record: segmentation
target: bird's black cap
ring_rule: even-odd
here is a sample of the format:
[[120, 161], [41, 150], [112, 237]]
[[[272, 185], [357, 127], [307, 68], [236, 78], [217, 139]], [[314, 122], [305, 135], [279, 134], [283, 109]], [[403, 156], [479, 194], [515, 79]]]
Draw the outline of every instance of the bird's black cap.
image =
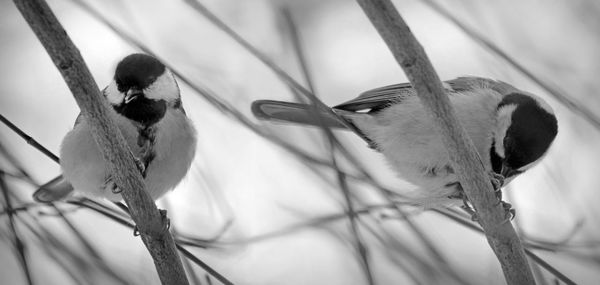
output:
[[517, 169], [537, 160], [546, 152], [556, 136], [558, 131], [557, 122], [555, 115], [545, 108], [533, 97], [518, 93], [512, 93], [505, 96], [498, 106], [499, 109], [506, 105], [515, 105], [516, 107], [512, 114], [510, 127], [508, 128], [503, 142], [505, 151], [505, 163], [513, 169]]
[[[115, 73], [115, 81], [118, 89], [121, 93], [125, 93], [133, 89], [140, 94], [144, 94], [143, 90], [152, 84], [160, 76], [165, 72], [165, 66], [154, 57], [144, 54], [131, 54], [120, 61], [117, 66]], [[140, 123], [145, 126], [149, 126], [154, 124], [160, 120], [166, 113], [167, 105], [164, 100], [156, 100], [148, 98], [145, 96], [138, 96], [133, 100], [129, 102], [124, 101], [119, 104], [113, 106], [116, 112], [132, 120]]]
[[155, 81], [159, 76], [165, 72], [165, 66], [155, 58], [149, 55], [136, 53], [137, 54], [132, 54], [122, 59], [118, 64], [116, 69], [114, 78], [118, 89], [120, 92], [124, 92], [131, 88], [135, 88], [141, 90], [147, 87]]

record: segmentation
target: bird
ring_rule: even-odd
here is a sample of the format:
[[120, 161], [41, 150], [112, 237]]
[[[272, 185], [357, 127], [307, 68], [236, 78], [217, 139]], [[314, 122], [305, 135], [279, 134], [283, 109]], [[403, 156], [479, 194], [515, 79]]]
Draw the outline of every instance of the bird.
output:
[[[257, 100], [252, 103], [251, 110], [258, 119], [273, 121], [351, 130], [367, 142], [370, 147], [381, 153], [401, 178], [417, 187], [410, 197], [414, 204], [428, 208], [456, 205], [457, 200], [462, 200], [467, 205], [457, 177], [432, 118], [425, 111], [411, 83], [402, 83], [369, 90], [361, 94], [356, 98], [333, 107], [329, 110], [317, 109], [311, 105], [271, 100]], [[498, 193], [501, 187], [540, 162], [553, 142], [558, 132], [557, 119], [551, 106], [540, 97], [498, 80], [472, 76], [465, 76], [443, 82], [443, 86], [458, 119], [473, 143]], [[510, 204], [501, 202], [505, 204], [505, 210], [510, 211]]]
[[[182, 104], [179, 87], [174, 76], [166, 66], [154, 57], [146, 54], [134, 53], [125, 57], [117, 64], [113, 79], [102, 91], [103, 97], [110, 103], [109, 114], [114, 120], [125, 139], [144, 178], [145, 189], [152, 199], [156, 200], [175, 187], [186, 175], [194, 159], [197, 139], [196, 131], [191, 121], [187, 116]], [[66, 134], [60, 146], [60, 166], [62, 174], [43, 185], [33, 193], [33, 199], [38, 202], [53, 202], [67, 197], [74, 193], [95, 198], [105, 198], [114, 202], [122, 200], [119, 189], [114, 183], [101, 151], [93, 139], [88, 119], [80, 113], [75, 122], [73, 129]]]

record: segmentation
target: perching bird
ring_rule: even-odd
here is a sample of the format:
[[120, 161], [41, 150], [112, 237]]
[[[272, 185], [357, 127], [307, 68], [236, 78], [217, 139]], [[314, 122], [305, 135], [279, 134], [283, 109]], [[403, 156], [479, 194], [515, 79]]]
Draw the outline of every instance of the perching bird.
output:
[[[144, 176], [145, 188], [149, 195], [156, 200], [174, 187], [184, 178], [190, 167], [195, 154], [196, 144], [196, 133], [182, 106], [179, 88], [173, 75], [161, 62], [151, 56], [143, 54], [131, 54], [118, 63], [113, 80], [103, 91], [103, 95], [113, 108], [110, 112], [129, 146]], [[80, 114], [77, 118], [74, 127], [63, 139], [60, 151], [60, 166], [63, 174], [40, 188], [32, 195], [35, 200], [41, 202], [51, 202], [67, 196], [73, 191], [94, 197], [103, 197], [113, 201], [121, 200], [120, 190], [114, 185], [100, 150], [92, 137], [90, 127], [86, 118]]]
[[[454, 204], [451, 199], [463, 197], [458, 179], [453, 170], [446, 150], [432, 120], [425, 111], [413, 88], [407, 83], [378, 88], [366, 92], [354, 99], [331, 108], [339, 117], [320, 111], [320, 121], [308, 105], [266, 100], [253, 101], [252, 109], [255, 116], [261, 119], [291, 122], [309, 125], [342, 128], [350, 127], [372, 147], [383, 154], [387, 160], [402, 178], [418, 187], [414, 197], [418, 204], [428, 207]], [[522, 91], [504, 82], [475, 77], [461, 77], [443, 83], [458, 118], [473, 142], [487, 171], [503, 176], [505, 184], [538, 163], [543, 157], [557, 134], [557, 121], [552, 109], [544, 100], [530, 93]]]

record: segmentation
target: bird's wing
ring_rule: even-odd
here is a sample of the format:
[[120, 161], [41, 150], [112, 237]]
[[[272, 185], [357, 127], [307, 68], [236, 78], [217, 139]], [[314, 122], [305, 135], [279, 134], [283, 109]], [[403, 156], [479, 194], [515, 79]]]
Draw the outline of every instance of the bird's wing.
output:
[[459, 77], [455, 79], [446, 81], [446, 82], [453, 91], [458, 92], [470, 91], [478, 89], [491, 89], [497, 92], [503, 96], [510, 94], [510, 93], [521, 92], [520, 90], [507, 83], [498, 80], [494, 80], [486, 78], [476, 77], [470, 76], [468, 77]]
[[83, 121], [84, 117], [82, 113], [80, 112], [77, 117], [74, 124], [74, 128], [76, 126]]
[[370, 112], [378, 111], [396, 103], [400, 103], [407, 98], [417, 95], [415, 91], [410, 83], [402, 83], [382, 87], [366, 91], [361, 94], [356, 98], [333, 107], [335, 109], [355, 112], [365, 110], [370, 110]]
[[37, 190], [32, 195], [34, 200], [38, 202], [44, 203], [48, 203], [56, 201], [65, 198], [73, 192], [73, 188], [70, 183], [66, 181], [62, 175], [59, 176], [51, 180], [43, 185]]
[[[332, 108], [336, 109], [354, 112], [368, 110], [371, 112], [376, 112], [396, 103], [400, 103], [407, 98], [417, 95], [410, 83], [402, 83], [369, 90], [361, 94], [356, 98], [338, 105]], [[448, 95], [481, 89], [491, 89], [499, 93], [503, 96], [514, 92], [518, 92], [519, 90], [508, 84], [501, 81], [497, 81], [490, 79], [478, 77], [465, 76], [443, 82]]]

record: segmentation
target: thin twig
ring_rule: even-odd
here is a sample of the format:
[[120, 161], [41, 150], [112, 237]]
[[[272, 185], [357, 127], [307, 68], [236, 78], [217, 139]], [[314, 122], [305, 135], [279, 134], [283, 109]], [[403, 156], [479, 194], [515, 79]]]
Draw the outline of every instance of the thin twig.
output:
[[299, 62], [301, 70], [309, 90], [315, 94], [316, 96], [314, 83], [308, 67], [308, 63], [306, 57], [297, 26], [294, 20], [288, 7], [285, 6], [280, 9], [283, 17], [286, 21], [290, 31], [290, 37], [292, 41], [292, 45]]
[[16, 223], [14, 218], [15, 212], [12, 211], [13, 207], [8, 192], [8, 187], [5, 181], [4, 173], [0, 172], [0, 186], [5, 202], [5, 209], [8, 213], [9, 226], [11, 231], [13, 240], [12, 241], [15, 248], [18, 259], [21, 266], [24, 274], [29, 285], [33, 284], [32, 278], [26, 253], [26, 247], [17, 228]]
[[[126, 218], [122, 212], [118, 212], [97, 201], [86, 198], [81, 198], [81, 199], [66, 201], [68, 203], [84, 207], [95, 211], [102, 214], [107, 217], [116, 222], [124, 226], [134, 229], [134, 224], [129, 221], [130, 212], [128, 208], [120, 202], [114, 203], [117, 207], [123, 211], [127, 216]], [[20, 208], [15, 208], [11, 211], [6, 211], [0, 212], [0, 216], [5, 213], [8, 214], [12, 212], [19, 211], [27, 210], [29, 207], [18, 207]], [[209, 267], [204, 263], [200, 263], [194, 262], [203, 268], [208, 272], [215, 272], [215, 270]], [[46, 152], [42, 152], [51, 158], [55, 156], [51, 151]], [[42, 148], [35, 148], [41, 151], [40, 149], [47, 149], [40, 145]], [[196, 256], [192, 261], [199, 260]], [[24, 133], [26, 137], [30, 137]], [[219, 279], [216, 275], [215, 279]], [[58, 163], [57, 159], [54, 161]]]
[[[50, 204], [61, 219], [66, 224], [94, 258], [98, 268], [104, 268], [106, 272], [115, 278], [115, 280], [119, 280], [121, 284], [127, 284], [128, 282], [118, 275], [94, 249], [91, 244], [75, 226], [68, 219], [64, 214], [64, 211], [53, 204]], [[0, 153], [11, 163], [14, 168], [18, 169], [21, 175], [20, 179], [29, 183], [34, 187], [39, 187], [39, 185], [23, 167], [19, 161], [0, 143]], [[46, 205], [38, 203], [25, 203], [19, 200], [19, 207], [13, 207], [2, 212], [0, 212], [0, 215], [14, 213], [23, 211], [25, 212], [32, 207], [45, 207]], [[43, 153], [50, 156], [50, 158], [55, 155], [49, 151]], [[40, 145], [41, 148], [35, 148], [41, 151], [41, 149], [46, 149], [45, 147]]]
[[[119, 213], [98, 202], [88, 199], [77, 200], [69, 201], [69, 203], [81, 206], [96, 212], [128, 228], [133, 229], [134, 225], [130, 220], [124, 217]], [[176, 247], [178, 251], [179, 251], [193, 262], [215, 278], [224, 284], [233, 284], [232, 282], [205, 263], [203, 262], [197, 257], [185, 249], [182, 245], [186, 243], [185, 239], [176, 239]]]
[[[284, 17], [288, 23], [291, 32], [290, 34], [303, 74], [311, 92], [315, 94], [315, 98], [317, 98], [314, 88], [313, 81], [309, 73], [308, 65], [306, 61], [306, 57], [301, 44], [297, 28], [288, 10], [284, 8], [282, 10]], [[359, 160], [351, 153], [347, 149], [337, 138], [332, 132], [329, 137], [333, 139], [334, 146], [338, 148], [346, 158], [348, 158], [352, 163], [361, 173], [380, 193], [390, 204], [394, 205], [393, 200], [389, 194], [389, 192], [384, 191], [382, 187], [376, 182], [364, 168], [360, 160]], [[412, 222], [410, 218], [404, 215], [400, 207], [394, 206], [399, 215], [405, 216], [403, 220], [404, 220], [412, 231], [417, 235], [428, 250], [431, 255], [439, 261], [442, 266], [448, 267], [448, 269], [456, 278], [459, 275], [450, 269], [446, 260], [430, 240], [420, 229], [417, 225]], [[257, 49], [255, 48], [249, 52], [256, 54], [252, 51]], [[276, 69], [273, 69], [274, 72], [280, 72]], [[272, 66], [266, 65], [270, 68]], [[319, 116], [317, 113], [315, 117]]]
[[[202, 282], [200, 281], [199, 274], [196, 273], [189, 258], [184, 258], [182, 261], [188, 275], [190, 279], [190, 284], [193, 285], [202, 285]], [[179, 235], [177, 230], [173, 227], [172, 228], [173, 234], [176, 238]]]
[[[156, 54], [147, 46], [109, 21], [108, 19], [88, 4], [80, 0], [71, 0], [78, 5], [96, 19], [105, 25], [126, 42], [146, 53], [152, 55], [157, 58], [183, 83], [190, 87], [195, 93], [203, 98], [220, 111], [225, 114], [233, 118], [246, 127], [258, 135], [279, 146], [293, 154], [303, 159], [315, 164], [327, 167], [332, 168], [331, 163], [307, 153], [279, 137], [273, 135], [260, 128], [240, 112], [233, 107], [216, 94], [207, 88], [199, 85], [181, 72], [174, 66], [169, 64], [167, 61]], [[349, 178], [360, 179], [362, 178], [349, 173], [345, 173]]]
[[216, 279], [222, 283], [226, 285], [232, 285], [234, 284], [222, 275], [213, 269], [186, 249], [181, 245], [177, 244], [177, 249], [186, 257], [203, 268], [208, 273]]
[[[343, 218], [348, 213], [343, 213], [327, 217], [320, 218], [321, 222], [311, 221], [304, 224], [296, 225], [284, 229], [254, 237], [240, 242], [217, 243], [212, 239], [200, 239], [193, 237], [182, 235], [177, 239], [177, 243], [183, 245], [205, 248], [209, 246], [209, 242], [213, 246], [255, 242], [291, 232], [300, 228], [330, 221]], [[132, 229], [134, 225], [120, 213], [94, 200], [83, 198], [80, 200], [74, 200], [68, 201], [68, 203], [84, 207], [93, 210], [102, 214], [116, 222]], [[475, 224], [462, 217], [462, 213], [457, 213], [450, 209], [445, 211], [437, 209], [432, 209], [434, 212], [451, 219], [461, 225], [482, 234], [483, 230]], [[539, 257], [538, 257], [533, 260], [551, 273], [560, 272]], [[40, 206], [36, 202], [35, 204], [25, 205], [21, 207], [13, 208], [12, 212], [22, 211], [26, 211], [32, 206]], [[561, 273], [561, 274], [554, 275], [560, 280], [568, 284], [574, 284], [573, 281]], [[364, 209], [356, 211], [355, 216], [366, 213], [374, 207], [368, 207]], [[391, 207], [398, 210], [398, 204], [392, 204], [380, 206], [374, 206], [375, 208], [386, 207]], [[115, 204], [128, 214], [128, 209], [120, 203]], [[381, 188], [381, 190], [391, 194], [393, 193], [390, 189], [382, 188], [384, 187], [373, 185]], [[408, 220], [406, 215], [402, 214], [400, 216], [404, 221]], [[361, 181], [368, 183], [373, 183], [372, 181], [362, 179]], [[2, 211], [0, 215], [8, 214], [10, 212]], [[529, 246], [536, 247], [535, 243]], [[447, 211], [454, 213], [450, 215]], [[529, 249], [525, 252], [529, 254]]]
[[[208, 89], [200, 87], [180, 73], [172, 66], [168, 66], [180, 79], [208, 101], [222, 111], [227, 112], [243, 124], [259, 135], [284, 148], [299, 157], [310, 162], [326, 166], [333, 169], [331, 163], [316, 159], [277, 137], [272, 136], [259, 129], [236, 110], [220, 100], [218, 96], [214, 96]], [[310, 92], [304, 88], [257, 49], [250, 44], [200, 3], [192, 0], [189, 0], [189, 4], [196, 9], [210, 21], [239, 43], [268, 67], [288, 85], [299, 90], [304, 95]], [[82, 1], [78, 0], [72, 0], [101, 22], [107, 26], [127, 42], [147, 53], [153, 54], [151, 50], [133, 37], [117, 27], [109, 21], [96, 10]], [[344, 148], [340, 146], [340, 150], [359, 170], [364, 177], [358, 177], [346, 173], [345, 175], [351, 178], [369, 183], [375, 186], [390, 203], [391, 201], [390, 192], [384, 190], [385, 188], [369, 175], [360, 164], [360, 160], [356, 159], [353, 155]], [[431, 254], [448, 267], [446, 260], [425, 235], [408, 217], [405, 221], [419, 237]], [[319, 101], [312, 93], [309, 99]], [[402, 214], [400, 208], [396, 206], [396, 211]]]
[[16, 126], [2, 115], [0, 113], [0, 121], [1, 121], [12, 130], [20, 136], [29, 144], [40, 151], [53, 160], [58, 163], [59, 162], [59, 158], [50, 151], [37, 142], [36, 140], [26, 134], [26, 133]]
[[536, 284], [520, 241], [510, 222], [506, 222], [504, 209], [497, 201], [490, 182], [472, 142], [458, 121], [440, 80], [421, 46], [416, 39], [390, 0], [357, 0], [363, 10], [386, 43], [413, 86], [426, 110], [434, 120], [436, 126], [441, 135], [443, 144], [448, 151], [450, 160], [465, 193], [477, 211], [480, 222], [485, 231], [486, 236], [501, 265], [508, 284]]
[[[203, 4], [196, 0], [184, 0], [188, 5], [196, 11], [205, 17], [218, 28], [224, 32], [237, 42], [254, 56], [271, 69], [283, 82], [297, 90], [309, 99], [315, 104], [317, 109], [332, 116], [338, 116], [335, 112], [321, 101], [311, 92], [299, 83], [271, 60], [242, 37], [203, 5]], [[341, 122], [350, 130], [362, 137], [362, 133], [353, 125], [343, 120]]]
[[[41, 249], [43, 249], [50, 258], [71, 277], [76, 284], [86, 284], [91, 272], [89, 271], [90, 267], [84, 258], [82, 258], [79, 252], [73, 250], [63, 243], [63, 239], [57, 238], [42, 224], [37, 221], [34, 217], [33, 220], [37, 223], [31, 224], [22, 218], [20, 222], [32, 232], [33, 237], [37, 237], [37, 243]], [[71, 259], [68, 263], [64, 258]]]
[[[329, 151], [329, 158], [336, 174], [338, 185], [344, 197], [348, 215], [347, 216], [350, 223], [350, 227], [354, 241], [353, 243], [360, 259], [363, 270], [367, 278], [368, 284], [373, 285], [374, 280], [369, 260], [368, 249], [362, 238], [362, 235], [357, 224], [358, 216], [354, 215], [354, 204], [350, 190], [347, 183], [346, 177], [340, 169], [335, 154], [336, 145], [337, 140], [330, 129], [319, 119], [321, 118], [317, 113], [316, 117], [324, 134], [327, 139]], [[284, 9], [284, 15], [292, 31], [292, 39], [302, 70], [304, 76], [309, 85], [309, 90], [317, 99], [317, 95], [312, 84], [312, 78], [306, 61], [304, 56], [300, 38], [293, 20], [290, 13]], [[312, 104], [316, 112], [317, 106], [313, 100]]]
[[592, 111], [583, 104], [563, 91], [545, 81], [521, 64], [507, 53], [505, 52], [490, 40], [485, 38], [483, 35], [470, 28], [460, 20], [434, 1], [428, 0], [423, 1], [430, 6], [435, 11], [450, 21], [476, 42], [498, 56], [503, 59], [517, 70], [534, 82], [570, 110], [580, 115], [590, 123], [598, 130], [600, 130], [600, 118], [596, 114], [597, 112]]
[[555, 276], [561, 281], [568, 285], [576, 285], [576, 283], [558, 270], [553, 267], [545, 261], [532, 252], [532, 251], [525, 249], [526, 254], [531, 258], [538, 264], [550, 272]]
[[[524, 249], [525, 254], [532, 258], [536, 263], [549, 272], [566, 284], [576, 284], [575, 282], [555, 268], [547, 262], [536, 255], [532, 251], [528, 249]], [[463, 218], [458, 217], [458, 214], [455, 213], [451, 214], [446, 211], [441, 210], [437, 209], [432, 210], [436, 212], [459, 223], [460, 224], [476, 232], [484, 234], [484, 230], [472, 222], [468, 221]]]
[[[298, 30], [288, 9], [285, 7], [281, 9], [290, 29], [290, 34], [300, 65], [302, 72], [305, 76], [306, 81], [310, 91], [314, 93], [316, 98], [313, 81], [309, 73], [309, 70], [307, 65], [305, 53], [300, 41]], [[446, 266], [447, 266], [446, 260], [425, 235], [409, 218], [404, 219], [404, 220], [420, 239], [424, 243], [426, 247], [434, 257]], [[353, 163], [362, 173], [366, 177], [372, 180], [374, 185], [387, 200], [389, 203], [393, 202], [387, 192], [382, 192], [380, 188], [364, 169], [360, 163], [360, 161], [355, 159], [351, 154], [336, 137], [332, 133], [334, 140], [335, 146], [340, 148], [345, 157], [349, 158]], [[398, 208], [395, 209], [401, 215], [403, 215], [402, 211]]]
[[163, 284], [189, 284], [172, 237], [166, 228], [165, 218], [161, 216], [153, 201], [145, 190], [142, 175], [138, 170], [126, 142], [109, 113], [108, 103], [102, 96], [99, 89], [79, 52], [44, 0], [14, 0], [15, 4], [46, 50], [63, 77], [74, 96], [83, 114], [90, 125], [93, 137], [101, 150], [115, 184], [123, 190], [122, 195], [131, 210], [132, 217], [136, 223], [144, 243], [153, 258], [158, 274]]

